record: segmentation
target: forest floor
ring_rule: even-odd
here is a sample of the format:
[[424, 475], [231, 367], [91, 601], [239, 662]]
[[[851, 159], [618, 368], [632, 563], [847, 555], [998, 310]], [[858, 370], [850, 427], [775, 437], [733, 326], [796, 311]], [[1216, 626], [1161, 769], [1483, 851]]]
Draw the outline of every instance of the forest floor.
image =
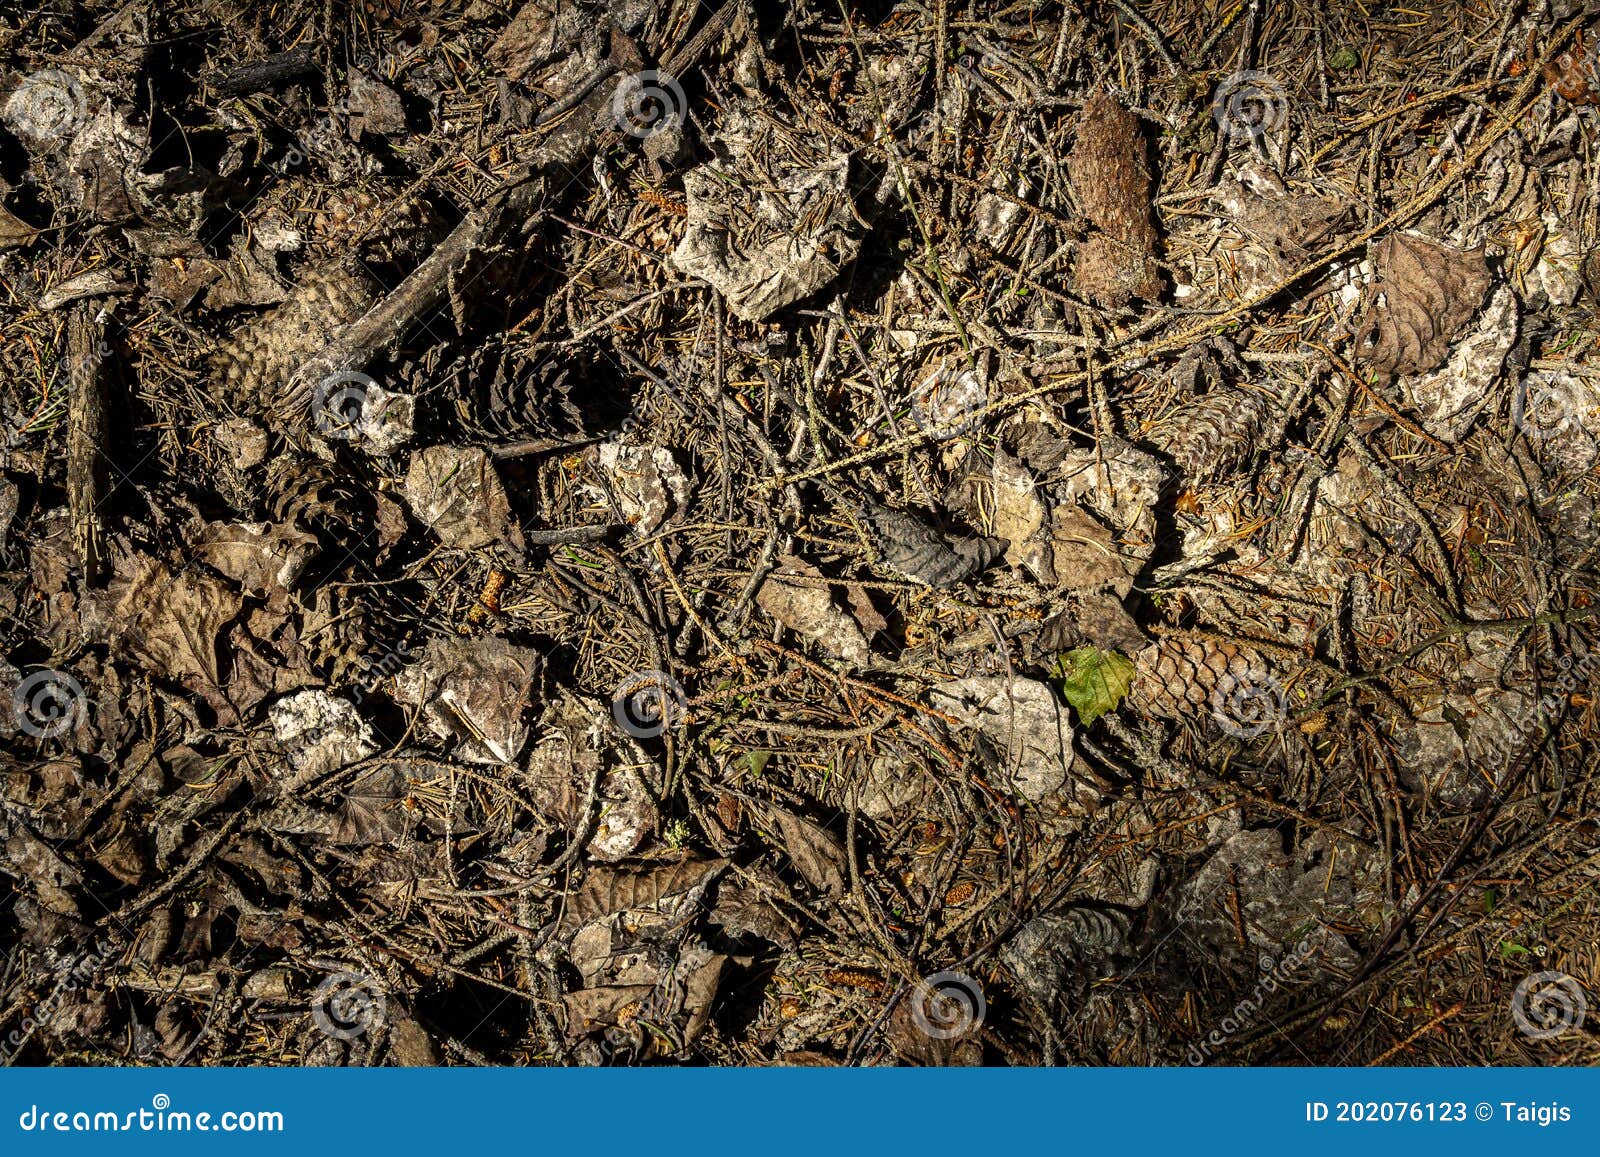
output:
[[0, 4], [0, 1056], [21, 1064], [1592, 1064], [1600, 1062], [1600, 707], [1600, 157], [1600, 2], [1263, 3], [1258, 0], [530, 0], [209, 0]]

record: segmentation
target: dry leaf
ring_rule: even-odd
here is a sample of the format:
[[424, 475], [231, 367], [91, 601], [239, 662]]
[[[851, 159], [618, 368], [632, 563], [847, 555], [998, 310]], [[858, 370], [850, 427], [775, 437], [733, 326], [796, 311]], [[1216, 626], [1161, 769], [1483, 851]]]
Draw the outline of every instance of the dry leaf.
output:
[[396, 676], [396, 697], [399, 702], [423, 709], [428, 728], [441, 739], [460, 739], [459, 756], [475, 763], [508, 763], [516, 759], [528, 741], [529, 729], [523, 718], [541, 656], [534, 650], [514, 645], [496, 637], [431, 639], [417, 660]]
[[825, 829], [783, 808], [772, 806], [767, 809], [768, 820], [776, 827], [779, 844], [803, 879], [817, 892], [833, 895], [842, 894], [846, 886], [847, 859], [840, 840]]
[[935, 587], [949, 586], [965, 581], [986, 569], [1000, 557], [1005, 546], [997, 539], [974, 536], [948, 537], [913, 514], [874, 504], [862, 510], [885, 567], [912, 581]]
[[1354, 345], [1359, 355], [1384, 378], [1435, 369], [1445, 360], [1455, 336], [1477, 311], [1492, 281], [1482, 248], [1466, 251], [1407, 234], [1391, 234], [1373, 248], [1376, 275], [1368, 307]]
[[445, 546], [455, 549], [477, 549], [506, 541], [519, 551], [524, 547], [520, 529], [512, 518], [509, 500], [491, 459], [482, 449], [433, 445], [412, 455], [405, 486], [406, 499], [415, 516], [436, 533]]
[[686, 859], [680, 862], [643, 868], [595, 868], [587, 872], [580, 888], [569, 897], [562, 922], [563, 928], [574, 929], [619, 912], [654, 909], [663, 903], [705, 886], [726, 868], [728, 861], [720, 859]]

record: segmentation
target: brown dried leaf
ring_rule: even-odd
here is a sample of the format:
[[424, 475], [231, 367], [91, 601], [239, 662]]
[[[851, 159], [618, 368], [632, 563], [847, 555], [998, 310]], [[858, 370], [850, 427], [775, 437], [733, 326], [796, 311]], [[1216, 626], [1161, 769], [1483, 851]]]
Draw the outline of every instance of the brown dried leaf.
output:
[[[829, 654], [857, 666], [866, 665], [870, 658], [866, 636], [853, 618], [834, 603], [827, 586], [785, 581], [783, 574], [776, 574], [762, 585], [757, 594], [757, 603], [778, 622], [803, 638], [815, 643]], [[822, 578], [821, 572], [797, 559], [784, 559], [787, 573]]]
[[781, 844], [796, 869], [809, 885], [821, 893], [839, 895], [845, 890], [847, 861], [842, 843], [831, 833], [810, 821], [776, 806], [768, 808], [768, 817], [777, 829]]
[[676, 863], [642, 868], [596, 868], [589, 871], [579, 889], [570, 896], [562, 923], [569, 930], [618, 912], [652, 908], [664, 901], [687, 893], [708, 883], [727, 866], [728, 861], [721, 859], [687, 859]]
[[520, 551], [523, 544], [520, 529], [512, 517], [509, 500], [489, 454], [478, 448], [432, 446], [413, 454], [405, 483], [406, 499], [416, 517], [436, 533], [446, 547], [467, 550], [486, 547], [505, 540]]
[[1355, 342], [1358, 354], [1384, 378], [1435, 369], [1447, 358], [1451, 342], [1477, 311], [1492, 281], [1482, 248], [1466, 251], [1407, 234], [1391, 234], [1373, 248], [1376, 274], [1371, 297]]

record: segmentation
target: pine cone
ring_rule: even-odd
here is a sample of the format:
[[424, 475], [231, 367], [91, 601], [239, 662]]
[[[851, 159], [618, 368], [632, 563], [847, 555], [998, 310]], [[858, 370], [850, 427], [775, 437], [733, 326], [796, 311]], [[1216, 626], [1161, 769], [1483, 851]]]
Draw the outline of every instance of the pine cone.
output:
[[363, 315], [376, 300], [380, 286], [355, 260], [341, 260], [310, 272], [283, 302], [241, 328], [213, 355], [213, 366], [233, 401], [253, 410], [277, 411], [292, 375], [303, 361], [321, 349], [341, 328]]
[[1212, 718], [1231, 732], [1257, 734], [1281, 723], [1288, 710], [1284, 688], [1271, 673], [1265, 657], [1253, 648], [1224, 641], [1186, 641], [1168, 638], [1142, 650], [1135, 658], [1135, 673], [1129, 696], [1130, 704], [1145, 715], [1176, 720]]
[[1266, 425], [1267, 405], [1260, 395], [1226, 387], [1213, 389], [1175, 415], [1150, 435], [1152, 442], [1172, 459], [1190, 482], [1204, 482], [1232, 472], [1250, 460]]

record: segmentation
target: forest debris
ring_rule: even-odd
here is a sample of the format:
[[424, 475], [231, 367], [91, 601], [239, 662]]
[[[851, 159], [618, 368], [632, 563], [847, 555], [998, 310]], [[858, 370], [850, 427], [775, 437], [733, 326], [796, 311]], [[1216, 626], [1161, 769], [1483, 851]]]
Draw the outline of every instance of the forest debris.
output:
[[293, 527], [266, 523], [235, 523], [211, 522], [197, 538], [197, 556], [207, 564], [240, 585], [245, 591], [258, 596], [269, 596], [292, 588], [319, 550], [315, 536]]
[[1151, 433], [1151, 442], [1171, 458], [1191, 484], [1210, 481], [1246, 466], [1259, 447], [1259, 441], [1267, 423], [1268, 409], [1266, 401], [1257, 393], [1224, 386], [1210, 390], [1197, 400], [1181, 408]]
[[1471, 332], [1456, 344], [1444, 366], [1424, 375], [1402, 377], [1398, 383], [1407, 405], [1422, 418], [1425, 428], [1448, 443], [1459, 443], [1493, 398], [1491, 390], [1519, 336], [1519, 310], [1516, 295], [1508, 285], [1497, 288]]
[[701, 894], [729, 865], [722, 859], [689, 857], [675, 862], [640, 866], [595, 868], [586, 873], [582, 884], [569, 898], [562, 922], [564, 928], [576, 929], [621, 913], [647, 914], [662, 923], [674, 923], [687, 905], [697, 903]]
[[[1381, 878], [1371, 849], [1319, 829], [1290, 851], [1285, 851], [1283, 834], [1276, 828], [1242, 831], [1229, 838], [1176, 894], [1173, 914], [1187, 939], [1225, 968], [1249, 971], [1266, 970], [1261, 957], [1286, 961], [1289, 952], [1300, 958], [1304, 980], [1328, 979], [1330, 972], [1352, 971], [1360, 962], [1349, 942], [1329, 925], [1348, 922]], [[1305, 958], [1315, 956], [1319, 964], [1307, 965]]]
[[243, 601], [220, 580], [210, 578], [192, 566], [176, 573], [159, 560], [135, 553], [117, 558], [106, 591], [94, 604], [100, 608], [99, 630], [151, 666], [161, 676], [182, 682], [198, 691], [216, 690], [220, 683], [217, 642], [227, 624], [239, 614]]
[[[1046, 684], [1030, 679], [1002, 676], [977, 676], [945, 682], [930, 690], [930, 702], [979, 732], [993, 743], [1000, 783], [1036, 804], [1057, 792], [1066, 782], [1074, 764], [1073, 728], [1058, 699]], [[1092, 807], [1099, 797], [1091, 791], [1076, 801], [1080, 807]]]
[[597, 784], [595, 805], [599, 816], [585, 846], [587, 853], [602, 862], [616, 861], [635, 853], [659, 826], [658, 810], [630, 763], [633, 756], [616, 748], [616, 731], [596, 725], [596, 721], [610, 716], [600, 704], [562, 689], [539, 720], [540, 734], [528, 758], [528, 796], [541, 812], [576, 838], [579, 825], [594, 818], [584, 813], [585, 797], [590, 784]]
[[[831, 283], [859, 249], [860, 233], [848, 190], [849, 156], [841, 154], [778, 179], [776, 189], [765, 183], [750, 185], [710, 164], [689, 171], [684, 178], [687, 219], [683, 238], [670, 260], [684, 274], [705, 279], [724, 296], [731, 311], [747, 321], [759, 321]], [[811, 221], [803, 233], [796, 230], [796, 222]]]
[[38, 231], [17, 217], [0, 204], [0, 251], [26, 246], [38, 235]]
[[640, 537], [648, 537], [663, 525], [674, 510], [682, 509], [689, 500], [689, 481], [669, 449], [658, 446], [637, 446], [611, 441], [601, 445], [597, 452], [597, 462], [608, 476], [622, 516]]
[[41, 295], [38, 302], [38, 308], [47, 312], [56, 310], [86, 298], [115, 296], [127, 293], [134, 289], [134, 284], [118, 278], [110, 268], [101, 268], [86, 272], [60, 283]]
[[1366, 363], [1384, 378], [1436, 369], [1447, 358], [1451, 343], [1480, 306], [1492, 280], [1482, 247], [1465, 251], [1420, 236], [1395, 232], [1373, 246], [1372, 254], [1377, 276], [1368, 290], [1369, 302], [1354, 345]]
[[1077, 140], [1066, 162], [1075, 195], [1096, 232], [1081, 244], [1073, 271], [1075, 291], [1106, 308], [1119, 309], [1134, 297], [1151, 302], [1161, 294], [1162, 282], [1155, 261], [1157, 238], [1149, 213], [1152, 180], [1146, 156], [1147, 146], [1136, 119], [1110, 93], [1100, 92], [1087, 99], [1077, 121]]
[[512, 516], [509, 499], [490, 456], [476, 447], [431, 446], [412, 454], [405, 482], [405, 496], [412, 513], [437, 535], [446, 548], [470, 550], [506, 543], [519, 552], [523, 549], [522, 531]]
[[787, 809], [774, 805], [765, 810], [779, 837], [779, 847], [806, 883], [821, 894], [840, 895], [845, 891], [848, 871], [847, 859], [842, 842], [828, 830]]
[[822, 648], [825, 652], [855, 666], [865, 666], [870, 660], [867, 638], [856, 620], [833, 602], [828, 586], [821, 584], [798, 584], [784, 581], [784, 573], [822, 579], [821, 571], [793, 557], [784, 560], [784, 568], [766, 581], [757, 592], [757, 603], [779, 623]]
[[355, 68], [349, 74], [349, 118], [348, 130], [352, 141], [365, 132], [381, 136], [404, 134], [407, 128], [404, 106], [398, 94], [391, 88], [361, 69]]
[[1132, 955], [1131, 921], [1126, 913], [1110, 908], [1074, 906], [1059, 912], [1039, 915], [1024, 925], [1002, 950], [1001, 957], [1014, 974], [1023, 990], [1043, 1009], [1051, 1010], [1057, 999], [1073, 1002], [1081, 1001], [1091, 982], [1114, 973], [1118, 965], [1127, 962]]
[[[1091, 450], [1070, 450], [1061, 457], [1051, 475], [1060, 482], [1061, 499], [1087, 506], [1115, 532], [1118, 559], [1126, 575], [1112, 587], [1121, 598], [1131, 589], [1132, 578], [1154, 552], [1156, 537], [1155, 513], [1161, 494], [1164, 474], [1154, 458], [1119, 439], [1106, 439], [1099, 453]], [[1094, 534], [1078, 522], [1068, 524], [1068, 541], [1081, 537], [1093, 540]]]
[[540, 660], [537, 652], [492, 636], [475, 638], [438, 638], [430, 640], [419, 656], [396, 677], [396, 697], [399, 702], [422, 709], [425, 724], [440, 740], [460, 740], [459, 757], [477, 763], [500, 764], [514, 761], [526, 745], [530, 730], [523, 718]]
[[287, 756], [299, 782], [311, 781], [375, 754], [378, 749], [372, 730], [350, 703], [323, 690], [307, 690], [287, 697], [273, 704], [268, 711], [275, 738]]
[[287, 391], [296, 368], [343, 326], [360, 317], [374, 304], [379, 286], [358, 262], [338, 260], [307, 273], [280, 305], [238, 329], [213, 355], [212, 368], [237, 404], [283, 419], [309, 421], [310, 391], [302, 398]]
[[1129, 702], [1142, 713], [1166, 719], [1210, 719], [1225, 730], [1245, 738], [1284, 726], [1289, 708], [1288, 691], [1274, 673], [1263, 654], [1246, 644], [1219, 640], [1190, 640], [1167, 637], [1136, 654]]
[[907, 579], [933, 587], [945, 587], [966, 581], [989, 567], [1003, 555], [1005, 544], [997, 539], [975, 535], [947, 536], [910, 511], [900, 511], [873, 503], [862, 511], [884, 566]]

